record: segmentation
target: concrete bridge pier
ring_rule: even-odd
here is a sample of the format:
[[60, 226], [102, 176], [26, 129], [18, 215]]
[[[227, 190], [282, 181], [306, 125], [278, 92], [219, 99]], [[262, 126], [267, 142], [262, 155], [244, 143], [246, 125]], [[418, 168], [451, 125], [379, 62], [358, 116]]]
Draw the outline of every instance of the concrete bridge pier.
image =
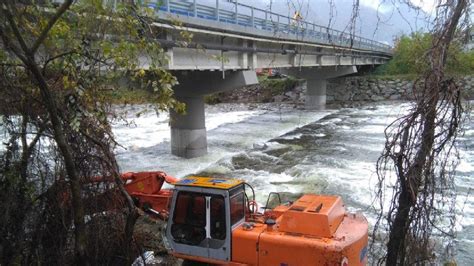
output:
[[307, 89], [305, 101], [305, 109], [321, 110], [325, 108], [326, 102], [326, 101], [327, 79], [307, 79]]
[[307, 80], [307, 92], [306, 96], [305, 105], [306, 109], [319, 110], [325, 109], [326, 102], [327, 80], [333, 78], [353, 74], [358, 72], [356, 66], [332, 66], [330, 67], [313, 67], [315, 68], [308, 67], [294, 68], [286, 69], [282, 70], [283, 73]]
[[224, 74], [220, 71], [182, 71], [174, 73], [180, 83], [173, 88], [177, 99], [186, 104], [186, 114], [180, 114], [173, 111], [170, 112], [171, 140], [171, 150], [173, 155], [186, 158], [192, 158], [202, 156], [207, 154], [207, 134], [205, 124], [205, 112], [204, 95], [227, 90], [236, 89], [248, 85], [257, 84], [258, 82], [255, 71], [243, 70], [245, 71], [226, 71]]
[[198, 157], [207, 154], [207, 137], [205, 123], [204, 100], [203, 96], [186, 97], [178, 95], [177, 100], [186, 104], [186, 114], [180, 114], [172, 110], [170, 113], [171, 141], [171, 153], [181, 157], [190, 158]]

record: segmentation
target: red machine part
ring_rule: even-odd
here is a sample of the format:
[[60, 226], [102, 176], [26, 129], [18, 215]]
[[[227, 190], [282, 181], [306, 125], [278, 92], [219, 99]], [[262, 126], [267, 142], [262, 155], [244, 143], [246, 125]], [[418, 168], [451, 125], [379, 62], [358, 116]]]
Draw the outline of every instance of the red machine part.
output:
[[166, 173], [159, 171], [154, 171], [152, 172], [129, 172], [125, 173], [121, 176], [125, 183], [124, 187], [136, 202], [137, 206], [158, 216], [161, 218], [166, 219], [168, 215], [170, 207], [170, 203], [172, 195], [172, 190], [168, 189], [162, 189], [164, 182], [171, 184], [177, 183], [178, 179], [168, 175]]

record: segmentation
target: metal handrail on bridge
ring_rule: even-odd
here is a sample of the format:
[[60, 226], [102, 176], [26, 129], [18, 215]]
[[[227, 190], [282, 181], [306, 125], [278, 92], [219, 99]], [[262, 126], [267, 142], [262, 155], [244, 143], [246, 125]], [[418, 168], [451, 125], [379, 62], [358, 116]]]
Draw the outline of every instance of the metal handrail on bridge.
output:
[[[215, 0], [215, 5], [212, 6], [199, 3], [200, 0], [139, 0], [139, 5], [153, 9], [156, 15], [161, 12], [215, 21], [248, 27], [271, 32], [276, 36], [283, 34], [291, 35], [306, 41], [336, 46], [380, 52], [390, 54], [392, 53], [392, 49], [389, 45], [362, 37], [316, 24], [312, 22], [296, 19], [266, 10], [239, 3], [238, 0], [229, 0], [228, 2], [233, 6], [233, 10], [223, 9], [220, 3], [223, 0]], [[103, 0], [104, 5], [115, 9], [121, 0]], [[58, 2], [62, 2], [62, 0], [52, 0]]]
[[391, 46], [376, 41], [333, 29], [306, 21], [296, 19], [269, 11], [240, 3], [236, 0], [232, 1], [233, 10], [224, 9], [220, 4], [220, 0], [215, 0], [215, 6], [206, 5], [199, 3], [199, 0], [151, 0], [142, 2], [141, 4], [153, 9], [157, 12], [163, 12], [197, 18], [244, 26], [271, 32], [275, 34], [289, 34], [301, 38], [305, 38], [318, 43], [382, 52], [387, 53], [391, 53]]

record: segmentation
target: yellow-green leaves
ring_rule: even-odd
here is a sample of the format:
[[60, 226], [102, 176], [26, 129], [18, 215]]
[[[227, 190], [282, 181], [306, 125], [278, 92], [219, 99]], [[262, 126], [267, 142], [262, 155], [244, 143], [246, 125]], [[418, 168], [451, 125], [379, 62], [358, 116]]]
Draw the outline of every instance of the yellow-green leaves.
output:
[[[119, 86], [125, 89], [133, 88], [147, 91], [146, 100], [155, 105], [157, 109], [164, 110], [173, 109], [184, 111], [184, 105], [175, 100], [173, 88], [178, 82], [176, 78], [164, 68], [168, 66], [168, 58], [166, 52], [155, 39], [164, 32], [152, 24], [155, 10], [147, 7], [141, 8], [132, 7], [127, 1], [114, 4], [110, 1], [94, 0], [81, 0], [76, 3], [56, 21], [40, 46], [37, 56], [38, 64], [43, 67], [42, 71], [57, 95], [67, 99], [69, 94], [74, 96], [75, 116], [68, 122], [73, 129], [80, 129], [81, 117], [90, 114], [96, 114], [98, 119], [102, 122], [104, 113], [100, 111], [103, 105], [107, 105], [114, 101], [110, 93], [103, 92], [114, 90]], [[44, 29], [48, 27], [48, 22], [58, 7], [34, 5], [25, 7], [23, 15], [16, 18], [23, 34], [28, 37], [28, 44], [32, 45]], [[182, 31], [176, 37], [188, 45], [194, 36], [190, 32]], [[0, 54], [0, 61], [10, 61], [9, 56], [2, 50]], [[182, 26], [182, 22], [175, 20], [175, 25]], [[219, 57], [215, 60], [225, 61], [227, 59]]]
[[[398, 38], [395, 43], [395, 51], [392, 60], [386, 65], [379, 67], [379, 73], [392, 75], [409, 74], [421, 74], [428, 70], [430, 67], [429, 53], [432, 46], [433, 36], [429, 33], [423, 33], [417, 32], [410, 35], [404, 35]], [[447, 72], [453, 74], [468, 74], [474, 72], [474, 52], [463, 51], [461, 43], [454, 41], [449, 48], [447, 58]]]
[[54, 40], [61, 39], [66, 39], [70, 38], [69, 34], [71, 33], [71, 28], [67, 22], [63, 20], [59, 20], [51, 29], [49, 33], [49, 37]]
[[75, 88], [76, 84], [77, 84], [76, 81], [72, 80], [70, 80], [68, 76], [63, 76], [63, 87], [66, 89], [70, 89]]

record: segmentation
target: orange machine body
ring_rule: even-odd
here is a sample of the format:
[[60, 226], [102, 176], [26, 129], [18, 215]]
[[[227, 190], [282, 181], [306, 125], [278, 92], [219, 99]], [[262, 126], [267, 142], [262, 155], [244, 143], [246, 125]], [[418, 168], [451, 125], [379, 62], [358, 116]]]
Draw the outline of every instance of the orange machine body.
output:
[[[368, 226], [366, 220], [363, 216], [355, 214], [347, 214], [344, 209], [341, 198], [336, 196], [328, 196], [307, 194], [289, 206], [279, 206], [276, 211], [280, 213], [273, 226], [256, 222], [252, 227], [241, 226], [232, 231], [232, 261], [248, 265], [343, 265], [344, 260], [349, 265], [365, 265], [367, 261]], [[315, 210], [323, 203], [319, 211]]]
[[172, 195], [172, 189], [162, 189], [164, 183], [174, 184], [178, 179], [167, 175], [166, 173], [158, 171], [154, 171], [152, 172], [130, 172], [122, 174], [122, 179], [125, 183], [124, 187], [130, 195], [135, 199], [137, 206], [147, 211], [151, 211], [155, 214], [162, 216], [162, 218], [167, 216]]
[[[367, 265], [368, 224], [366, 219], [360, 214], [348, 214], [340, 196], [306, 194], [293, 203], [284, 204], [263, 213], [252, 212], [249, 208], [250, 204], [246, 204], [245, 216], [237, 223], [231, 222], [229, 228], [229, 223], [232, 219], [227, 220], [226, 225], [230, 236], [230, 240], [219, 234], [218, 239], [214, 239], [213, 230], [216, 226], [213, 221], [224, 223], [224, 219], [219, 220], [216, 216], [219, 212], [209, 207], [207, 213], [207, 223], [203, 217], [202, 223], [190, 222], [189, 228], [181, 224], [175, 225], [174, 222], [183, 223], [182, 219], [169, 217], [167, 237], [172, 252], [176, 257], [219, 265], [277, 265], [281, 266], [300, 265]], [[181, 209], [172, 211], [178, 217], [195, 206], [204, 206], [196, 203], [206, 200], [210, 202], [226, 199], [225, 212], [228, 217], [233, 217], [235, 213], [232, 203], [234, 197], [245, 190], [243, 182], [233, 184], [232, 181], [211, 179], [208, 183], [201, 177], [193, 177], [175, 185], [178, 195], [181, 189], [189, 202], [193, 201], [193, 197], [200, 198], [200, 201], [194, 200], [194, 205], [174, 207]], [[200, 216], [205, 217], [204, 207], [197, 207], [201, 210], [201, 214], [193, 213], [192, 217]], [[228, 194], [214, 197], [223, 190], [228, 190]], [[183, 240], [182, 236], [198, 240], [187, 242]], [[220, 254], [221, 259], [217, 259], [211, 254]], [[230, 256], [226, 255], [225, 250], [230, 250]], [[203, 228], [192, 227], [197, 224]], [[227, 188], [220, 184], [228, 184]]]

